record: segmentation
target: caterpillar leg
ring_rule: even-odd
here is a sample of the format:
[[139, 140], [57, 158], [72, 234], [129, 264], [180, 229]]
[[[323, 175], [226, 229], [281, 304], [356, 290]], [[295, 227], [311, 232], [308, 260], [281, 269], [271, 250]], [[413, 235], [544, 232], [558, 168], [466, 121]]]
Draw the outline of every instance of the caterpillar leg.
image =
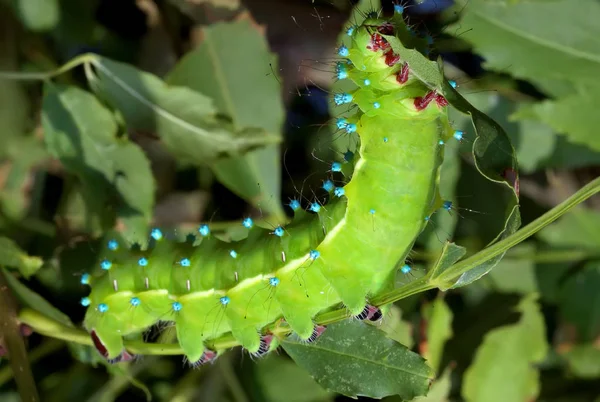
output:
[[279, 342], [275, 336], [271, 334], [261, 335], [260, 341], [260, 345], [257, 352], [251, 353], [253, 357], [263, 357], [268, 353], [274, 350], [279, 346]]
[[214, 351], [209, 349], [205, 349], [200, 358], [196, 361], [190, 361], [188, 357], [188, 364], [193, 368], [197, 368], [203, 365], [210, 363], [212, 364], [217, 358], [218, 357], [218, 353]]
[[354, 318], [361, 320], [367, 320], [372, 322], [376, 322], [382, 319], [383, 315], [382, 311], [377, 307], [369, 305], [367, 305], [360, 314], [354, 316]]
[[325, 331], [327, 327], [320, 325], [315, 325], [314, 328], [313, 332], [310, 337], [306, 339], [306, 343], [312, 343], [316, 341]]

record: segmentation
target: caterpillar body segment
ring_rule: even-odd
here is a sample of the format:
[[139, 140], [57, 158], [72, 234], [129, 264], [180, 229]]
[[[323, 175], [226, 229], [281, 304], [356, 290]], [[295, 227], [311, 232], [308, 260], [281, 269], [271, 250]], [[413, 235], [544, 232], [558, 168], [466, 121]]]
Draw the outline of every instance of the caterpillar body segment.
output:
[[149, 250], [130, 250], [113, 238], [99, 264], [100, 276], [85, 277], [93, 290], [83, 305], [88, 306], [84, 325], [93, 335], [97, 349], [109, 360], [118, 359], [124, 352], [122, 337], [142, 332], [161, 320], [175, 323], [178, 342], [192, 366], [212, 361], [219, 353], [205, 348], [207, 342], [229, 332], [252, 354], [259, 356], [277, 347], [277, 336], [263, 333], [264, 327], [282, 318], [303, 340], [314, 341], [325, 329], [314, 325], [313, 318], [320, 312], [343, 304], [354, 317], [376, 321], [381, 318], [382, 311], [368, 304], [370, 298], [393, 288], [397, 264], [405, 259], [432, 212], [441, 206], [437, 186], [445, 141], [452, 137], [453, 131], [448, 121], [445, 99], [422, 83], [393, 50], [383, 36], [397, 34], [402, 27], [397, 17], [391, 22], [370, 18], [364, 24], [353, 29], [348, 46], [337, 51], [346, 58], [335, 66], [338, 76], [352, 80], [358, 87], [353, 93], [334, 94], [333, 101], [341, 107], [356, 106], [356, 114], [336, 120], [339, 129], [358, 134], [361, 143], [358, 152], [333, 163], [331, 171], [342, 173], [348, 182], [333, 188], [327, 184], [330, 200], [325, 206], [314, 202], [305, 212], [295, 199], [289, 204], [296, 214], [291, 224], [277, 230], [257, 228], [250, 219], [240, 222], [249, 230], [247, 239], [237, 242], [222, 242], [212, 235], [209, 226], [202, 225], [196, 234], [196, 242], [177, 243], [166, 239], [158, 229], [153, 230]]

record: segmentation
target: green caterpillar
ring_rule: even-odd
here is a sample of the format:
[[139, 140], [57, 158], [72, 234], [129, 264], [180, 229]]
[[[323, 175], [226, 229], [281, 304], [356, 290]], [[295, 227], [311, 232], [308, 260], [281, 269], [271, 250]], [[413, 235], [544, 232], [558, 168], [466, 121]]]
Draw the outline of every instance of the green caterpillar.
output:
[[249, 218], [241, 223], [249, 229], [247, 238], [240, 242], [225, 243], [212, 236], [209, 224], [201, 224], [193, 240], [179, 243], [165, 239], [160, 229], [153, 229], [148, 250], [128, 249], [116, 239], [110, 240], [100, 263], [102, 275], [84, 274], [81, 281], [92, 288], [89, 296], [81, 300], [88, 307], [83, 325], [91, 334], [97, 349], [112, 362], [131, 357], [124, 349], [123, 336], [141, 333], [160, 321], [174, 321], [179, 344], [190, 364], [201, 364], [216, 358], [217, 352], [206, 349], [205, 342], [229, 332], [251, 353], [262, 354], [277, 347], [277, 337], [260, 333], [264, 327], [282, 318], [299, 337], [311, 342], [324, 330], [312, 321], [318, 313], [343, 304], [356, 318], [377, 320], [382, 312], [368, 304], [369, 298], [393, 288], [398, 261], [404, 261], [432, 213], [444, 204], [437, 191], [439, 170], [443, 157], [444, 145], [455, 133], [448, 121], [446, 100], [420, 80], [393, 50], [385, 36], [394, 35], [407, 44], [412, 40], [417, 45], [424, 41], [413, 36], [403, 21], [402, 7], [397, 6], [393, 19], [385, 20], [371, 13], [360, 26], [352, 26], [347, 31], [349, 43], [340, 47], [337, 54], [344, 59], [336, 64], [337, 78], [352, 80], [358, 88], [353, 92], [334, 94], [334, 103], [342, 107], [357, 106], [357, 112], [350, 117], [336, 119], [337, 128], [349, 134], [358, 133], [360, 144], [356, 157], [331, 164], [331, 172], [342, 172], [349, 181], [341, 187], [328, 180], [324, 187], [330, 194], [330, 202], [325, 205], [314, 202], [305, 211], [297, 199], [290, 202], [295, 217], [290, 224], [270, 230], [255, 227]]

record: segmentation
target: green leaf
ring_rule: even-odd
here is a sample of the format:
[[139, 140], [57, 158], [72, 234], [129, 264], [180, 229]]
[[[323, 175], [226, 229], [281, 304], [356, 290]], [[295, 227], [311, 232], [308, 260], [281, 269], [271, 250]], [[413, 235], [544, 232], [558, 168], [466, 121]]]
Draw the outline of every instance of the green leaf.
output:
[[597, 250], [600, 246], [600, 212], [593, 210], [581, 208], [576, 208], [567, 215], [538, 232], [537, 236], [545, 242], [556, 247], [571, 247]]
[[429, 271], [430, 278], [430, 282], [434, 283], [438, 286], [443, 290], [445, 290], [444, 284], [440, 283], [436, 283], [436, 278], [458, 261], [464, 256], [466, 252], [465, 248], [454, 243], [446, 242], [443, 247], [438, 258], [433, 266]]
[[[596, 151], [600, 151], [600, 136], [597, 135], [597, 127], [600, 126], [600, 115], [598, 114], [595, 106], [600, 102], [600, 96], [599, 94], [600, 86], [587, 84], [579, 88], [577, 93], [555, 100], [548, 100], [525, 107], [511, 117], [518, 119], [533, 119], [544, 123], [551, 127], [558, 132], [564, 134], [567, 139], [573, 143], [587, 146]], [[600, 72], [600, 63], [598, 67]]]
[[[491, 271], [500, 261], [505, 256], [506, 250], [504, 252], [492, 258], [462, 274], [452, 287], [455, 288], [465, 286], [479, 279]], [[516, 232], [520, 225], [520, 220], [519, 205], [512, 205], [512, 210], [506, 222], [504, 230], [500, 234], [491, 244], [493, 244], [510, 236]]]
[[0, 266], [5, 266], [18, 269], [23, 276], [28, 279], [38, 271], [43, 266], [43, 259], [36, 256], [30, 256], [26, 253], [13, 241], [5, 237], [0, 237]]
[[[532, 103], [525, 103], [519, 104], [496, 92], [476, 92], [474, 93], [464, 93], [464, 97], [475, 107], [495, 120], [502, 126], [509, 136], [516, 150], [516, 156], [519, 163], [519, 168], [522, 172], [529, 173], [547, 168], [569, 168], [600, 164], [600, 153], [594, 152], [585, 146], [571, 142], [568, 136], [556, 134], [552, 127], [540, 121], [539, 117], [529, 112]], [[466, 131], [470, 129], [463, 115], [450, 110], [451, 120], [462, 130]]]
[[326, 389], [351, 397], [362, 396], [377, 398], [393, 395], [398, 395], [407, 400], [427, 393], [433, 373], [431, 369], [419, 355], [390, 339], [383, 333], [372, 326], [358, 321], [346, 321], [330, 325], [316, 343], [306, 344], [294, 336], [282, 341], [282, 346], [298, 365], [308, 371], [317, 382]]
[[569, 373], [579, 378], [590, 379], [600, 378], [600, 347], [593, 344], [584, 344], [582, 345], [576, 345], [562, 355], [566, 360], [567, 362]]
[[[46, 144], [50, 152], [61, 161], [65, 168], [80, 179], [84, 188], [84, 196], [87, 204], [100, 214], [106, 214], [110, 205], [116, 205], [117, 213], [125, 225], [126, 233], [135, 233], [135, 237], [127, 238], [144, 244], [147, 237], [147, 227], [151, 219], [154, 200], [154, 181], [149, 163], [141, 149], [126, 138], [117, 137], [117, 125], [111, 113], [91, 94], [75, 87], [55, 85], [46, 82], [42, 116]], [[106, 227], [113, 227], [106, 218]]]
[[[22, 136], [24, 137], [10, 138], [5, 142], [8, 159], [2, 165], [3, 174], [2, 185], [0, 189], [0, 204], [2, 207], [2, 212], [9, 218], [14, 221], [20, 220], [26, 217], [32, 205], [32, 193], [36, 193], [31, 187], [32, 182], [36, 183], [34, 180], [35, 169], [49, 156], [45, 148], [41, 139], [31, 136]], [[25, 148], [28, 152], [22, 152]]]
[[596, 261], [587, 264], [574, 275], [570, 275], [564, 283], [563, 287], [559, 295], [559, 307], [561, 315], [567, 322], [574, 325], [577, 331], [577, 339], [586, 342], [593, 342], [600, 334], [600, 298], [600, 267], [600, 262]]
[[477, 51], [485, 58], [485, 68], [504, 72], [508, 71], [515, 77], [535, 81], [536, 79], [596, 82], [600, 68], [600, 42], [591, 38], [600, 37], [600, 26], [596, 23], [600, 18], [600, 4], [594, 0], [519, 1], [506, 0], [492, 1], [478, 0], [470, 1], [462, 0], [459, 6], [463, 13], [461, 20], [454, 26], [447, 28], [451, 32], [460, 32], [460, 38], [472, 43]]
[[[257, 133], [262, 132], [281, 141], [281, 132], [285, 114], [278, 79], [273, 72], [277, 70], [277, 63], [273, 54], [269, 51], [268, 44], [264, 36], [250, 20], [240, 20], [235, 22], [214, 24], [202, 30], [202, 39], [197, 48], [186, 55], [169, 74], [166, 80], [167, 84], [185, 87], [213, 98], [217, 111], [232, 118], [233, 132], [240, 132], [245, 129], [257, 129]], [[267, 203], [270, 197], [278, 197], [281, 191], [280, 176], [280, 148], [276, 145], [270, 145], [264, 148], [250, 151], [246, 155], [221, 159], [214, 164], [212, 168], [219, 181], [240, 196], [270, 213], [285, 216], [279, 202]], [[239, 65], [240, 60], [244, 60], [243, 67]]]
[[48, 301], [41, 297], [38, 293], [34, 292], [8, 272], [3, 270], [9, 286], [18, 300], [19, 300], [21, 304], [39, 312], [49, 318], [70, 327], [75, 327], [69, 318], [69, 317], [53, 306]]
[[478, 349], [473, 362], [465, 373], [462, 389], [462, 394], [467, 402], [491, 402], [522, 401], [535, 400], [539, 392], [539, 371], [532, 365], [543, 361], [548, 351], [544, 320], [536, 301], [537, 295], [532, 295], [524, 298], [516, 309], [521, 313], [521, 318], [516, 324], [501, 327], [491, 331], [485, 336], [483, 343]]
[[256, 366], [255, 372], [257, 386], [262, 392], [262, 401], [267, 402], [278, 402], [282, 401], [295, 402], [307, 402], [328, 401], [332, 399], [334, 395], [325, 390], [310, 377], [305, 371], [292, 361], [274, 354], [270, 354], [266, 359], [261, 359]]
[[535, 266], [533, 259], [536, 253], [536, 246], [532, 243], [522, 243], [511, 250], [517, 253], [523, 253], [525, 257], [516, 259], [504, 258], [489, 274], [489, 278], [495, 290], [501, 292], [526, 294], [537, 292], [538, 288]]
[[445, 343], [451, 338], [453, 334], [452, 327], [453, 313], [442, 298], [438, 297], [431, 303], [426, 304], [423, 308], [422, 314], [423, 318], [426, 322], [426, 345], [422, 353], [423, 357], [427, 360], [430, 366], [439, 371]]
[[38, 32], [49, 31], [56, 27], [60, 20], [60, 8], [58, 0], [12, 0], [13, 6], [22, 23], [28, 30]]
[[229, 117], [219, 115], [211, 99], [188, 88], [168, 85], [157, 77], [151, 74], [143, 72], [130, 65], [113, 61], [102, 57], [97, 57], [92, 62], [97, 74], [88, 73], [88, 79], [93, 89], [122, 114], [130, 130], [158, 135], [170, 151], [182, 161], [195, 165], [212, 163], [219, 157], [244, 153], [256, 147], [280, 142], [279, 136], [272, 136], [259, 129], [247, 128], [235, 133]]
[[[521, 224], [518, 188], [519, 183], [518, 172], [518, 167], [515, 150], [507, 134], [497, 122], [471, 105], [448, 81], [444, 80], [440, 90], [451, 105], [460, 112], [470, 115], [476, 136], [472, 146], [472, 153], [477, 170], [487, 179], [493, 182], [498, 183], [505, 187], [506, 199], [507, 203], [504, 228], [493, 241], [490, 245], [510, 236], [517, 231]], [[463, 273], [453, 287], [461, 287], [473, 282], [489, 272], [502, 258], [504, 252], [467, 272]]]

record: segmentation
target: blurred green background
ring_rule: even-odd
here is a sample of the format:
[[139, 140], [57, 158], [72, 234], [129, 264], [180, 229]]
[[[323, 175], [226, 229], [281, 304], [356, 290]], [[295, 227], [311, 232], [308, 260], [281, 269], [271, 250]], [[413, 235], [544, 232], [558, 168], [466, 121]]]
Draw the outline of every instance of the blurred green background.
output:
[[[123, 232], [130, 241], [144, 241], [151, 225], [184, 232], [209, 219], [234, 239], [230, 222], [251, 214], [274, 223], [286, 218], [284, 204], [302, 188], [318, 193], [329, 161], [356, 143], [333, 134], [329, 94], [339, 87], [331, 70], [337, 44], [346, 24], [359, 16], [351, 0], [134, 0], [0, 0], [0, 72], [29, 74], [36, 79], [72, 60], [86, 61], [60, 71], [51, 81], [0, 79], [0, 265], [5, 266], [1, 315], [9, 323], [20, 305], [31, 307], [67, 326], [79, 326], [84, 312], [78, 301], [88, 291], [79, 285], [79, 275], [95, 263], [102, 235], [111, 230]], [[473, 402], [600, 402], [600, 202], [594, 197], [509, 252], [489, 274], [466, 287], [448, 292], [431, 291], [399, 301], [380, 329], [390, 337], [428, 358], [439, 376], [428, 396], [415, 399], [420, 402], [464, 401]], [[456, 81], [463, 96], [502, 125], [515, 145], [520, 169], [520, 200], [523, 225], [549, 210], [600, 174], [600, 80], [600, 2], [594, 0], [483, 1], [457, 2], [434, 0], [406, 2], [406, 11], [414, 28], [433, 36], [435, 52], [444, 58], [447, 77]], [[109, 367], [91, 347], [44, 337], [20, 327], [34, 379], [42, 401], [119, 401], [152, 399], [156, 401], [310, 402], [351, 400], [325, 390], [283, 352], [255, 361], [236, 348], [213, 364], [194, 371], [183, 365], [181, 357], [145, 356], [133, 362]], [[470, 151], [474, 137], [466, 117], [454, 113], [452, 122], [467, 133], [461, 145], [449, 144], [442, 177], [442, 190], [457, 206], [456, 212], [435, 217], [435, 227], [420, 238], [413, 257], [417, 276], [432, 262], [447, 237], [475, 253], [496, 237], [505, 224], [506, 196], [476, 171]], [[0, 360], [0, 401], [20, 401], [11, 365], [4, 355]], [[12, 348], [8, 328], [1, 333], [1, 353], [22, 359], [25, 351]], [[382, 12], [389, 13], [393, 4], [384, 0]], [[362, 10], [380, 5], [364, 0]]]

